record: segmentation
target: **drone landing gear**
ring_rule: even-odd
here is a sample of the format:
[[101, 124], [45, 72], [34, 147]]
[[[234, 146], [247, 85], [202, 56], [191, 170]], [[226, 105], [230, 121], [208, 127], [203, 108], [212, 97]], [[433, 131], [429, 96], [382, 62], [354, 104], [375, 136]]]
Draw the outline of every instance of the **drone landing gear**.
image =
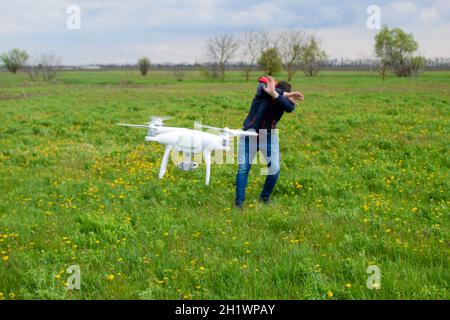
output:
[[211, 151], [207, 150], [206, 149], [203, 153], [204, 158], [206, 167], [206, 172], [205, 185], [209, 185], [210, 176], [211, 162]]
[[[159, 179], [162, 179], [165, 174], [170, 154], [173, 149], [172, 145], [168, 145], [165, 150], [161, 164], [159, 175]], [[177, 164], [178, 168], [184, 171], [190, 171], [194, 170], [198, 168], [198, 163], [191, 161], [190, 157], [185, 157], [184, 161]], [[202, 152], [204, 157], [206, 168], [206, 172], [205, 185], [209, 185], [210, 176], [211, 162], [211, 150], [206, 150]]]
[[169, 158], [171, 152], [173, 148], [171, 145], [167, 145], [166, 149], [165, 150], [161, 164], [159, 175], [159, 179], [162, 179], [165, 174]]

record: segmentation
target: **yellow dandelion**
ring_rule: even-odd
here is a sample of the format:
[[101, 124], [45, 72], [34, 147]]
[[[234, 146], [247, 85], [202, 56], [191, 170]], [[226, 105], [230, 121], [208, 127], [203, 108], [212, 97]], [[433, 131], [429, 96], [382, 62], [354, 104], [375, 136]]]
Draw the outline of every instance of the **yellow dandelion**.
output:
[[107, 280], [112, 281], [116, 278], [115, 277], [113, 274], [109, 274], [107, 277]]
[[9, 260], [9, 256], [3, 256], [2, 259], [5, 263], [6, 262]]
[[332, 298], [334, 295], [332, 291], [328, 291], [327, 293], [327, 297], [330, 298]]
[[344, 286], [349, 289], [352, 288], [352, 284], [350, 283], [348, 283]]

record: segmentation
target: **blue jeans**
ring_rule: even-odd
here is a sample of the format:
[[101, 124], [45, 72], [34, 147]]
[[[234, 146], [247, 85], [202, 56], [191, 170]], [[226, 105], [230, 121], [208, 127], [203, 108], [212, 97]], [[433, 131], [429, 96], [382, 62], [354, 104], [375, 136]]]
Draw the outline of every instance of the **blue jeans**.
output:
[[279, 143], [278, 134], [275, 130], [270, 134], [262, 134], [261, 129], [258, 138], [245, 136], [240, 138], [238, 154], [238, 170], [236, 178], [236, 205], [242, 205], [245, 200], [245, 193], [248, 181], [248, 175], [257, 152], [261, 151], [267, 162], [267, 167], [268, 171], [261, 174], [266, 174], [266, 178], [263, 189], [260, 195], [261, 200], [265, 201], [269, 200], [271, 194], [279, 177], [280, 169], [280, 164]]

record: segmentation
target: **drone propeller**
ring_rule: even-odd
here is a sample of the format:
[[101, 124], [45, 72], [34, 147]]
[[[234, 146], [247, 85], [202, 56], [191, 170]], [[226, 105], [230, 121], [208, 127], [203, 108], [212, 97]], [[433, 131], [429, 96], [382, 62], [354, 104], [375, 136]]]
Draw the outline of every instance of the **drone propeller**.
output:
[[132, 127], [143, 128], [147, 129], [151, 128], [149, 124], [128, 124], [122, 123], [118, 123], [115, 125], [123, 126]]
[[165, 117], [155, 116], [151, 116], [150, 118], [150, 122], [149, 124], [157, 126], [162, 126], [164, 125], [164, 121], [168, 120], [172, 117]]
[[258, 134], [256, 132], [252, 131], [248, 131], [232, 129], [226, 128], [228, 127], [223, 128], [211, 127], [213, 126], [202, 125], [203, 128], [207, 128], [213, 130], [220, 131], [231, 135], [238, 136], [258, 136]]
[[117, 123], [117, 125], [122, 126], [133, 127], [140, 128], [151, 129], [155, 127], [159, 127], [164, 126], [164, 121], [170, 119], [170, 117], [163, 117], [155, 116], [151, 116], [150, 118], [150, 122], [146, 124], [133, 124]]

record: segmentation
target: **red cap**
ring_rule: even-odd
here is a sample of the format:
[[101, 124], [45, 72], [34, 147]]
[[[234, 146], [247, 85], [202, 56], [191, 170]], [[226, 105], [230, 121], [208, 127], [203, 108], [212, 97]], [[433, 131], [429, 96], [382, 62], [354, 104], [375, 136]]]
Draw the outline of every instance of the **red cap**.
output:
[[261, 76], [258, 80], [258, 82], [268, 84], [269, 82], [269, 78], [264, 76], [262, 78]]

